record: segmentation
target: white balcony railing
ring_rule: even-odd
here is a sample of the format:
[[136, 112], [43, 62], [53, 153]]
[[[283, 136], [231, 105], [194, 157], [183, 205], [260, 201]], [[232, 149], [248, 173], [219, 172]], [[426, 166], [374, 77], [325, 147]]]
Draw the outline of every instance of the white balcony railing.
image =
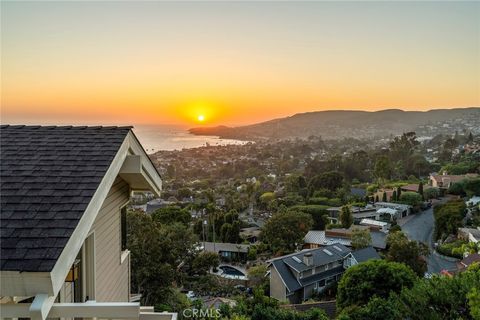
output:
[[[83, 303], [54, 303], [48, 314], [48, 318], [90, 318], [113, 319], [128, 319], [151, 320], [177, 320], [177, 314], [164, 312], [160, 313], [154, 312], [152, 307], [140, 307], [138, 303], [110, 302], [106, 303], [91, 301]], [[30, 310], [31, 304], [23, 303], [7, 303], [0, 305], [0, 318], [31, 318]]]

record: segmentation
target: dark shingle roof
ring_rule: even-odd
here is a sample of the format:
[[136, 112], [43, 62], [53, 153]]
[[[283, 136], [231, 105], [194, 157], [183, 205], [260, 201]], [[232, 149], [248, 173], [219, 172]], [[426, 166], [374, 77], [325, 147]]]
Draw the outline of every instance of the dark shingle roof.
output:
[[274, 265], [287, 288], [290, 292], [294, 292], [302, 287], [293, 274], [289, 267], [281, 260], [276, 260], [271, 263]]
[[[341, 244], [334, 244], [315, 249], [302, 251], [296, 254], [287, 256], [281, 259], [285, 262], [284, 263], [299, 272], [306, 270], [311, 269], [311, 267], [307, 266], [303, 263], [303, 257], [307, 252], [312, 254], [313, 258], [313, 265], [318, 266], [326, 264], [343, 259], [347, 254], [351, 252], [350, 249]], [[296, 260], [292, 257], [296, 257], [300, 262], [294, 261]]]
[[1, 208], [0, 223], [0, 270], [43, 272], [51, 271], [68, 240], [72, 234], [103, 177], [126, 137], [131, 127], [13, 126], [3, 125], [0, 128], [0, 173], [1, 195], [0, 204]]
[[473, 263], [478, 262], [480, 262], [480, 254], [476, 253], [472, 254], [470, 254], [465, 258], [462, 261], [461, 259], [461, 263], [467, 266], [469, 266]]
[[380, 255], [377, 252], [373, 247], [369, 246], [370, 247], [363, 248], [352, 252], [352, 254], [357, 262], [359, 263], [372, 259], [381, 259]]
[[[292, 270], [296, 270], [298, 273], [312, 268], [312, 266], [306, 266], [303, 262], [303, 256], [307, 253], [311, 253], [313, 258], [313, 266], [319, 266], [327, 264], [331, 262], [341, 260], [351, 252], [350, 249], [340, 244], [335, 244], [316, 249], [306, 250], [298, 253], [292, 254], [274, 259], [272, 262], [290, 292], [300, 289], [304, 284], [300, 283], [295, 276]], [[327, 276], [339, 273], [337, 269], [331, 269], [327, 271], [317, 274], [317, 277], [323, 278], [324, 273]], [[300, 262], [295, 261], [294, 257], [296, 257]], [[309, 278], [305, 278], [307, 282], [310, 277]]]

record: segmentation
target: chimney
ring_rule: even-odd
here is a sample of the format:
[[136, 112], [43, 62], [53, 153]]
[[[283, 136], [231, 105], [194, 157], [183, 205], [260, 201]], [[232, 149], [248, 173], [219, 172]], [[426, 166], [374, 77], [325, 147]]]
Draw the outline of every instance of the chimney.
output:
[[310, 253], [306, 253], [303, 257], [303, 263], [307, 266], [312, 266], [313, 264], [313, 257], [312, 253], [308, 252]]

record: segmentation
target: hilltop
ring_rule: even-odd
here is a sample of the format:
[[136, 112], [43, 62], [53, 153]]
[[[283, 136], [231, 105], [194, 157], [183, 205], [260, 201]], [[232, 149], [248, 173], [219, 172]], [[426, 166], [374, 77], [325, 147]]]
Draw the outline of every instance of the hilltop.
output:
[[373, 112], [361, 111], [349, 111], [339, 110], [299, 113], [292, 116], [250, 125], [235, 127], [220, 126], [214, 127], [200, 127], [188, 129], [190, 133], [197, 135], [212, 135], [227, 138], [249, 140], [274, 139], [305, 138], [313, 135], [328, 138], [344, 138], [349, 137], [364, 138], [381, 137], [419, 129], [426, 126], [434, 127], [441, 125], [448, 130], [448, 126], [444, 127], [444, 122], [455, 122], [455, 127], [459, 130], [471, 127], [475, 128], [476, 123], [480, 121], [480, 107], [448, 109], [440, 109], [425, 111], [405, 111], [397, 109], [391, 109]]

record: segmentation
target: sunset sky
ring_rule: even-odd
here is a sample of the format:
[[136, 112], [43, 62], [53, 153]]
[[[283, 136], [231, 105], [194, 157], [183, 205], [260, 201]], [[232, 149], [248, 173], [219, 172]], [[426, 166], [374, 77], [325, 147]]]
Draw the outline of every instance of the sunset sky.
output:
[[391, 108], [422, 110], [480, 105], [480, 2], [150, 2], [1, 2], [1, 123], [135, 124], [234, 125], [252, 123], [308, 111], [338, 109], [377, 110]]

